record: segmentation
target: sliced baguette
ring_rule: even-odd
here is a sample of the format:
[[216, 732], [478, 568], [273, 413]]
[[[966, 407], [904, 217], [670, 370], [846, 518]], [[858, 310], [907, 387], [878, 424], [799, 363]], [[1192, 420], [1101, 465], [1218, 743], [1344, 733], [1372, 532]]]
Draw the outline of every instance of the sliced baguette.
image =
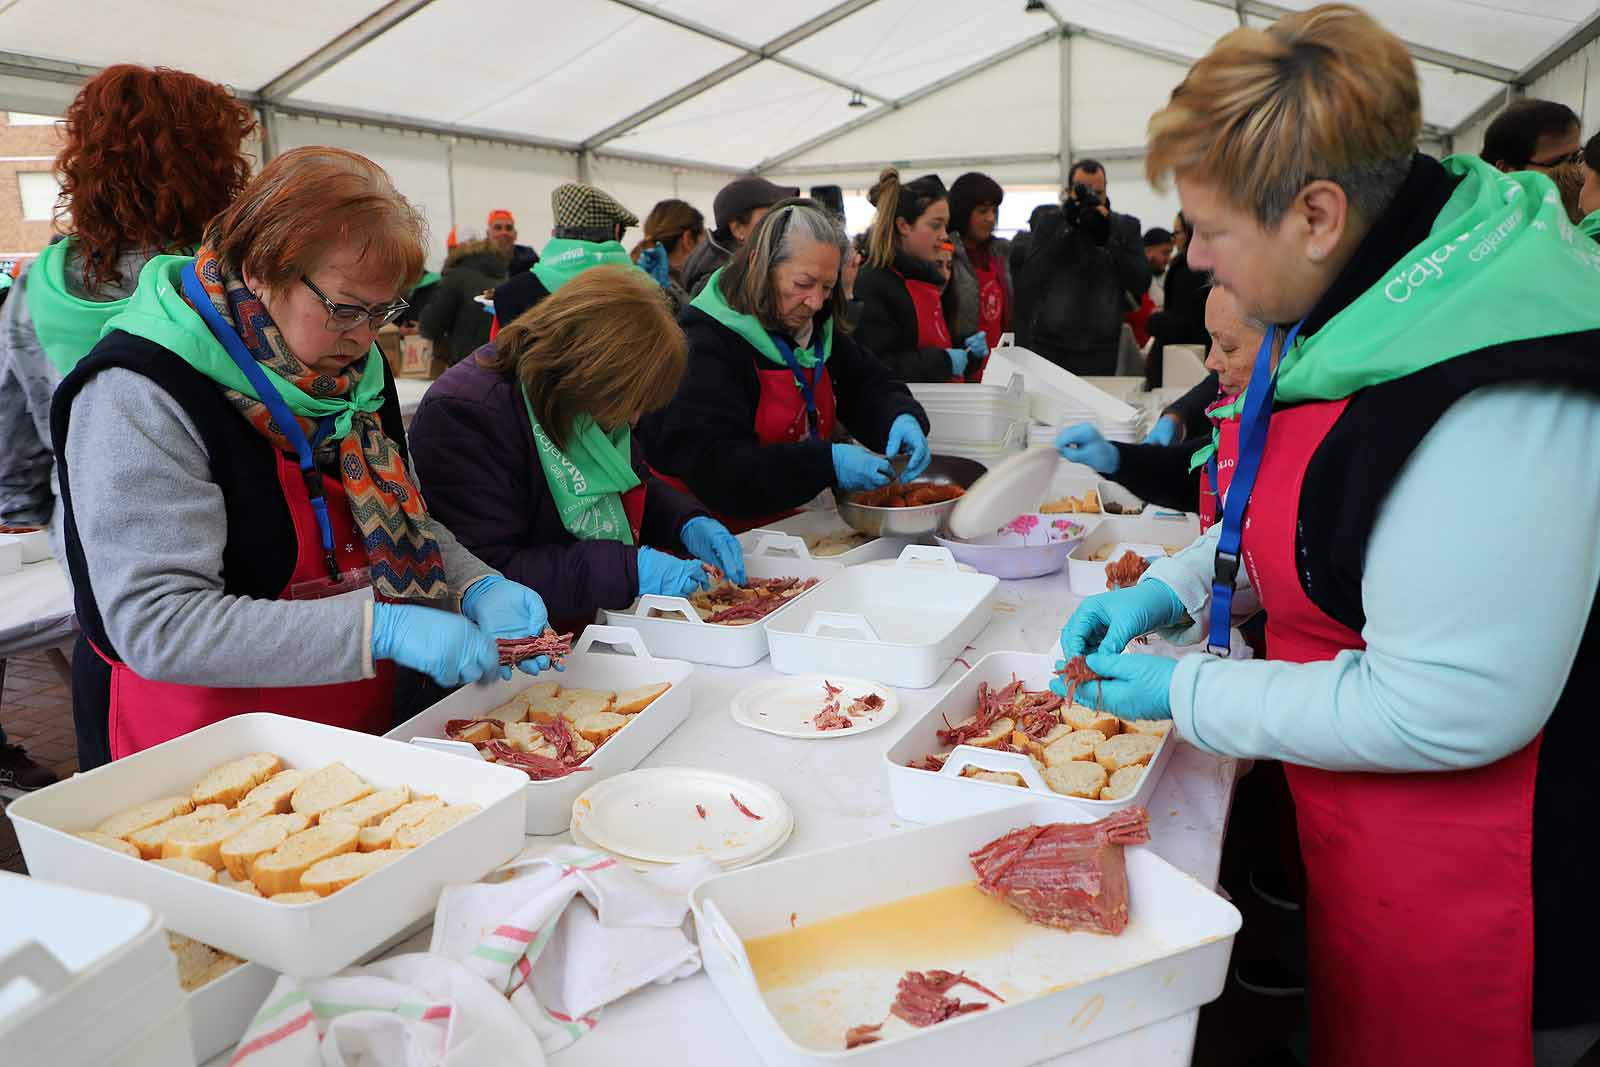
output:
[[534, 683], [516, 694], [512, 702], [520, 703], [530, 709], [538, 704], [547, 703], [557, 698], [561, 691], [561, 687], [558, 681], [544, 681]]
[[530, 752], [536, 747], [546, 742], [533, 722], [512, 723], [506, 727], [505, 737], [506, 742], [515, 748], [525, 752]]
[[1170, 733], [1173, 724], [1171, 719], [1149, 719], [1145, 720], [1120, 720], [1123, 732], [1129, 733], [1146, 734], [1159, 737], [1165, 737]]
[[154, 864], [203, 881], [216, 882], [216, 871], [206, 863], [187, 857], [174, 857], [157, 859], [150, 861]]
[[282, 759], [271, 753], [259, 752], [230, 761], [212, 769], [200, 779], [191, 792], [191, 799], [195, 806], [218, 802], [232, 808], [256, 787], [282, 768]]
[[140, 804], [111, 816], [94, 827], [96, 831], [112, 837], [125, 838], [137, 831], [188, 813], [193, 810], [194, 804], [188, 796], [166, 796]]
[[366, 875], [402, 857], [404, 853], [391, 850], [345, 853], [318, 862], [306, 870], [300, 880], [304, 890], [327, 896], [351, 884]]
[[309, 817], [298, 812], [263, 816], [253, 824], [230, 837], [222, 843], [219, 852], [223, 867], [234, 881], [248, 882], [251, 866], [257, 857], [276, 848], [290, 836], [309, 828]]
[[575, 722], [592, 715], [611, 711], [616, 694], [590, 689], [564, 689], [559, 699], [565, 703], [560, 712], [570, 721]]
[[188, 813], [129, 834], [125, 839], [138, 849], [143, 859], [151, 860], [163, 857], [164, 844], [171, 835], [199, 823], [222, 817], [230, 810], [219, 804], [211, 804], [193, 810]]
[[1106, 736], [1097, 730], [1084, 729], [1071, 732], [1045, 749], [1044, 762], [1046, 766], [1058, 766], [1075, 761], [1093, 760], [1096, 747], [1106, 740]]
[[1127, 766], [1147, 763], [1161, 743], [1161, 738], [1147, 734], [1122, 734], [1108, 739], [1095, 748], [1095, 760], [1109, 773]]
[[1120, 768], [1110, 775], [1107, 784], [1100, 793], [1100, 800], [1121, 800], [1135, 792], [1143, 778], [1147, 768], [1144, 764], [1134, 764]]
[[88, 842], [125, 854], [135, 859], [143, 858], [138, 848], [126, 840], [96, 831], [82, 831], [73, 835]]
[[1070, 761], [1064, 764], [1044, 768], [1041, 773], [1046, 784], [1057, 794], [1097, 800], [1108, 779], [1106, 770], [1097, 763], [1085, 761]]
[[216, 870], [224, 866], [220, 853], [223, 844], [230, 838], [247, 829], [261, 818], [250, 811], [232, 810], [217, 818], [200, 820], [169, 835], [163, 845], [162, 858], [186, 857], [202, 861]]
[[320, 823], [339, 822], [350, 823], [359, 827], [373, 825], [410, 801], [410, 790], [404, 784], [372, 793], [352, 803], [323, 812], [319, 819]]
[[252, 896], [260, 897], [261, 893], [249, 879], [236, 879], [225, 869], [218, 873], [217, 880], [220, 885], [243, 893]]
[[316, 819], [324, 812], [360, 799], [373, 791], [372, 786], [341, 763], [335, 762], [312, 773], [295, 789], [291, 799], [291, 809]]
[[968, 740], [966, 744], [987, 748], [993, 748], [1008, 741], [1016, 726], [1014, 720], [1010, 718], [1000, 718], [993, 723], [988, 733]]
[[1121, 733], [1121, 720], [1108, 712], [1100, 711], [1078, 704], [1072, 704], [1061, 709], [1061, 720], [1080, 730], [1088, 729], [1097, 730], [1109, 738]]
[[969, 767], [964, 771], [962, 776], [974, 780], [1011, 786], [1022, 787], [1025, 783], [1021, 775], [1015, 772], [1002, 772], [990, 771]]
[[457, 804], [451, 805], [434, 812], [421, 821], [398, 828], [394, 836], [393, 847], [397, 849], [410, 849], [418, 847], [443, 833], [481, 810], [478, 804]]
[[327, 825], [318, 825], [292, 835], [272, 851], [258, 856], [250, 868], [251, 879], [263, 895], [270, 896], [301, 890], [300, 879], [305, 870], [320, 860], [354, 850], [358, 842], [359, 828], [348, 824], [332, 823]]
[[670, 683], [662, 682], [642, 686], [616, 694], [612, 710], [620, 714], [635, 714], [643, 710], [659, 697], [670, 689]]
[[388, 848], [392, 844], [395, 833], [402, 827], [422, 821], [435, 812], [445, 808], [443, 800], [434, 795], [416, 799], [398, 809], [382, 820], [375, 826], [361, 828], [358, 839], [359, 850], [366, 852]]
[[514, 699], [513, 700], [483, 713], [480, 718], [490, 720], [495, 720], [507, 725], [519, 723], [525, 719], [529, 709], [527, 705]]
[[629, 720], [627, 716], [608, 711], [599, 711], [573, 720], [573, 727], [579, 735], [593, 744], [598, 745], [626, 726]]
[[303, 770], [283, 770], [272, 776], [247, 793], [240, 803], [241, 807], [257, 808], [263, 814], [279, 814], [290, 812], [292, 795], [309, 773]]

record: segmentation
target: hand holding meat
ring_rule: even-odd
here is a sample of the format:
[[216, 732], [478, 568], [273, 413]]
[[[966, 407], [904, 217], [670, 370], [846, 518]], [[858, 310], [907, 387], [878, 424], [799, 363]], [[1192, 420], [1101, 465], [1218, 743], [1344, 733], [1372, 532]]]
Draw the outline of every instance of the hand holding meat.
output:
[[893, 469], [887, 460], [857, 445], [832, 444], [832, 451], [836, 488], [851, 492], [873, 489], [888, 484], [894, 474]]
[[1100, 652], [1088, 655], [1085, 660], [1088, 667], [1099, 679], [1095, 682], [1097, 706], [1125, 720], [1171, 719], [1170, 689], [1177, 661], [1167, 656]]
[[494, 639], [469, 619], [449, 612], [419, 606], [378, 602], [373, 605], [371, 648], [374, 659], [387, 659], [425, 674], [441, 686], [450, 687], [473, 683], [498, 669], [498, 651]]
[[1136, 637], [1179, 622], [1185, 616], [1185, 607], [1171, 588], [1158, 580], [1140, 582], [1131, 588], [1115, 590], [1087, 598], [1077, 608], [1062, 631], [1061, 646], [1067, 659], [1096, 652], [1120, 652]]
[[[491, 575], [476, 582], [468, 589], [462, 600], [462, 613], [476, 623], [493, 638], [519, 639], [543, 633], [548, 623], [548, 613], [542, 600], [536, 592], [528, 587], [496, 575]], [[538, 657], [517, 663], [517, 669], [533, 676], [550, 667], [548, 657]], [[499, 667], [501, 679], [509, 679], [512, 675], [511, 667]]]
[[642, 547], [638, 549], [637, 568], [640, 593], [670, 596], [687, 596], [710, 585], [711, 577], [702, 562], [696, 559], [684, 560], [648, 547]]
[[931, 449], [920, 424], [915, 417], [909, 414], [901, 414], [892, 423], [885, 451], [890, 456], [906, 453], [911, 457], [899, 480], [909, 482], [920, 476], [927, 468], [931, 460]]
[[747, 576], [742, 549], [738, 541], [722, 523], [706, 516], [698, 516], [685, 523], [680, 534], [684, 547], [696, 558], [719, 569], [736, 585], [744, 585]]

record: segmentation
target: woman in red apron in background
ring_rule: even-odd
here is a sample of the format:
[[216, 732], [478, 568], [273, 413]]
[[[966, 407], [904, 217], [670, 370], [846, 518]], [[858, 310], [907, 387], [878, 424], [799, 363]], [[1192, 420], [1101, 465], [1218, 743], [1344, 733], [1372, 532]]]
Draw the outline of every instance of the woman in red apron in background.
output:
[[[952, 321], [954, 337], [966, 337], [981, 331], [990, 350], [998, 346], [1001, 334], [1011, 329], [1013, 286], [1010, 268], [1011, 241], [995, 236], [999, 207], [1004, 198], [1004, 190], [994, 179], [980, 172], [966, 172], [954, 180], [949, 189], [949, 233], [956, 246], [953, 284], [959, 301]], [[968, 367], [968, 379], [977, 380], [972, 368]]]
[[[912, 481], [925, 470], [930, 458], [926, 415], [908, 390], [850, 336], [844, 320], [845, 297], [837, 282], [849, 242], [839, 221], [812, 200], [782, 201], [767, 214], [727, 265], [714, 274], [679, 320], [689, 341], [688, 365], [673, 401], [638, 424], [648, 460], [655, 472], [692, 493], [737, 533], [786, 516], [828, 488], [856, 491], [887, 485], [894, 472], [884, 455], [905, 454], [910, 458], [902, 479]], [[832, 442], [839, 424], [864, 445]]]
[[547, 620], [538, 594], [494, 573], [429, 516], [409, 471], [397, 397], [373, 335], [406, 308], [399, 295], [422, 271], [422, 221], [377, 165], [349, 151], [306, 147], [276, 157], [209, 227], [197, 256], [157, 256], [144, 267], [134, 297], [54, 394], [52, 424], [64, 513], [66, 547], [82, 634], [74, 660], [74, 698], [80, 751], [116, 759], [241, 712], [266, 710], [379, 734], [392, 726], [393, 662], [412, 668], [449, 687], [500, 671], [494, 638], [538, 634]]
[[[1600, 686], [1600, 464], [1599, 263], [1586, 236], [1569, 226], [1555, 185], [1537, 172], [1500, 173], [1476, 157], [1432, 158], [1413, 152], [1422, 125], [1417, 73], [1405, 45], [1356, 8], [1334, 4], [1230, 34], [1196, 64], [1151, 125], [1150, 175], [1173, 173], [1193, 234], [1188, 255], [1272, 327], [1258, 354], [1239, 422], [1238, 459], [1219, 522], [1195, 546], [1153, 565], [1138, 586], [1086, 600], [1063, 630], [1063, 649], [1103, 676], [1104, 703], [1119, 715], [1172, 718], [1178, 734], [1213, 753], [1284, 760], [1295, 802], [1308, 887], [1307, 912], [1313, 1063], [1349, 1067], [1391, 1062], [1569, 1067], [1600, 1037], [1600, 987], [1592, 973], [1600, 942], [1600, 864], [1592, 846], [1600, 793], [1596, 691]], [[1234, 593], [1250, 588], [1267, 613], [1267, 662], [1121, 654], [1132, 636], [1160, 628], [1175, 640], [1224, 651]], [[1498, 484], [1524, 481], [1531, 506], [1485, 538], [1481, 506]]]
[[886, 168], [868, 196], [878, 211], [868, 235], [868, 258], [856, 281], [855, 298], [861, 305], [859, 342], [882, 361], [896, 378], [908, 382], [939, 382], [977, 380], [990, 346], [979, 330], [954, 343], [942, 300], [945, 279], [935, 261], [950, 218], [946, 189], [936, 175], [926, 175], [903, 185], [895, 168]]

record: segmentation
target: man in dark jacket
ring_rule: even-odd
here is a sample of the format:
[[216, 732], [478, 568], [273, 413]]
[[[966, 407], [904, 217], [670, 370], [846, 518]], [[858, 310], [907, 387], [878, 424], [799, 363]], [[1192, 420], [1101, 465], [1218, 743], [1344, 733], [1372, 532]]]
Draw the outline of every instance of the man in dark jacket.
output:
[[638, 217], [602, 189], [578, 183], [565, 183], [553, 189], [551, 197], [555, 222], [551, 238], [532, 269], [514, 274], [494, 291], [494, 321], [503, 326], [515, 320], [582, 271], [604, 264], [634, 265], [621, 243], [625, 230], [640, 223]]
[[697, 295], [713, 272], [725, 265], [765, 214], [779, 201], [799, 195], [799, 188], [779, 186], [759, 177], [751, 176], [730, 182], [719, 191], [713, 203], [715, 227], [689, 255], [682, 269], [682, 285], [692, 295]]
[[489, 310], [475, 299], [505, 281], [509, 257], [488, 240], [460, 242], [448, 255], [439, 281], [419, 319], [419, 333], [434, 343], [435, 354], [451, 365], [487, 342], [493, 320]]
[[513, 214], [507, 209], [495, 209], [490, 211], [488, 218], [489, 239], [510, 256], [509, 275], [514, 276], [529, 270], [539, 261], [539, 255], [532, 247], [517, 243], [518, 233]]
[[1144, 253], [1141, 227], [1137, 218], [1110, 212], [1104, 166], [1087, 158], [1074, 165], [1070, 175], [1070, 188], [1060, 216], [1047, 218], [1035, 234], [1017, 282], [1017, 308], [1014, 320], [1018, 344], [1079, 375], [1115, 375], [1122, 325], [1134, 299], [1150, 287], [1150, 268]]

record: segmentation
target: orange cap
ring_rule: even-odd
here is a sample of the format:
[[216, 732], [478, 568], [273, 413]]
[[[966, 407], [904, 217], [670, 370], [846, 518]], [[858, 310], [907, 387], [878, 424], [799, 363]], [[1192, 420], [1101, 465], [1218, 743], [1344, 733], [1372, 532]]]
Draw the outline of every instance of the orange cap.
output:
[[514, 224], [514, 218], [511, 212], [505, 209], [494, 209], [489, 212], [487, 223], [491, 225], [497, 221], [503, 220]]

